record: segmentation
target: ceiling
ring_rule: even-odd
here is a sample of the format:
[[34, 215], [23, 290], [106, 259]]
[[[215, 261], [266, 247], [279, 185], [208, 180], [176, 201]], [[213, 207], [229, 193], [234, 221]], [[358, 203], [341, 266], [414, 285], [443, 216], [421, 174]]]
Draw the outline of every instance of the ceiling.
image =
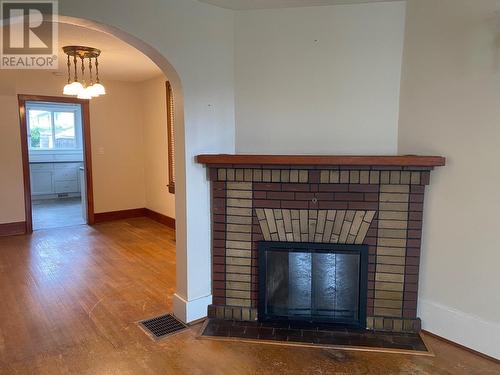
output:
[[330, 5], [351, 4], [369, 3], [391, 1], [402, 1], [400, 0], [199, 0], [199, 1], [210, 4], [229, 9], [238, 10], [265, 9], [296, 7], [319, 6]]
[[62, 51], [62, 47], [66, 45], [77, 45], [90, 46], [101, 50], [101, 55], [99, 58], [99, 72], [102, 80], [110, 80], [138, 82], [150, 79], [162, 75], [162, 71], [146, 56], [133, 47], [113, 36], [102, 32], [67, 24], [59, 23], [59, 53], [58, 53], [59, 65], [58, 73], [67, 76], [66, 56]]

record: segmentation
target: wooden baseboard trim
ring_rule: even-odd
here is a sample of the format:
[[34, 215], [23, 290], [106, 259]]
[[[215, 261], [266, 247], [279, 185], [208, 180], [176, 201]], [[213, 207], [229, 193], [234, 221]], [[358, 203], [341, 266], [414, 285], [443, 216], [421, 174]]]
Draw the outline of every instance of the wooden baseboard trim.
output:
[[167, 226], [175, 230], [175, 219], [146, 208], [139, 208], [137, 209], [133, 209], [114, 211], [108, 212], [96, 213], [94, 216], [95, 223], [101, 223], [111, 221], [120, 220], [139, 217], [147, 217], [157, 222]]
[[6, 236], [19, 235], [26, 234], [27, 232], [26, 222], [24, 221], [22, 222], [16, 222], [0, 224], [0, 236]]
[[153, 220], [165, 225], [173, 229], [175, 229], [175, 219], [146, 208], [146, 216]]
[[422, 330], [423, 333], [434, 338], [447, 343], [454, 346], [467, 351], [471, 353], [493, 362], [497, 364], [500, 364], [500, 360], [470, 348], [450, 340], [438, 335], [428, 331], [424, 330]]
[[147, 216], [146, 208], [138, 208], [136, 209], [131, 209], [115, 211], [98, 213], [94, 213], [94, 222], [99, 223], [118, 220]]

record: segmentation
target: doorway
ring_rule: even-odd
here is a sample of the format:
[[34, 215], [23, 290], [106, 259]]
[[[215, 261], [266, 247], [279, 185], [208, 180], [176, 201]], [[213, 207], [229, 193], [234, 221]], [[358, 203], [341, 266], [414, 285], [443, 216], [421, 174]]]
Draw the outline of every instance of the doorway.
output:
[[30, 233], [35, 230], [94, 223], [90, 144], [89, 105], [87, 100], [62, 97], [19, 95], [19, 105], [25, 196], [25, 205], [27, 232]]

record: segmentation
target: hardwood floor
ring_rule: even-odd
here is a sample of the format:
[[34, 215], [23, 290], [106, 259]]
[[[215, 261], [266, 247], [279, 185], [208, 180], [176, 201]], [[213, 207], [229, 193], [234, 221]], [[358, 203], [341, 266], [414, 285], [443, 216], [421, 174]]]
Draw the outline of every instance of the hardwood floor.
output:
[[436, 356], [431, 357], [286, 347], [271, 345], [225, 342], [196, 339], [200, 324], [185, 332], [155, 343], [134, 323], [142, 319], [163, 313], [171, 309], [171, 297], [175, 289], [175, 245], [172, 230], [149, 219], [139, 218], [100, 224], [93, 227], [82, 226], [38, 231], [31, 236], [0, 237], [0, 374], [279, 374], [500, 374], [499, 365], [439, 340], [426, 336]]

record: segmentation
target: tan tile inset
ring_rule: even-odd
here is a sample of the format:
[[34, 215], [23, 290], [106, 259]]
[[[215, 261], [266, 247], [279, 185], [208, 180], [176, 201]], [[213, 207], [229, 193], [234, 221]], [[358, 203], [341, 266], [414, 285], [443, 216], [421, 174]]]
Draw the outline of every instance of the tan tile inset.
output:
[[403, 298], [403, 292], [401, 291], [391, 291], [379, 290], [375, 290], [375, 299], [385, 299], [398, 300], [402, 300]]
[[320, 183], [328, 183], [330, 182], [329, 175], [330, 177], [330, 172], [327, 170], [322, 170], [320, 174]]
[[374, 302], [374, 306], [376, 307], [385, 308], [398, 309], [402, 309], [403, 304], [403, 300], [393, 300], [379, 299], [375, 299]]
[[250, 182], [227, 182], [227, 189], [230, 190], [252, 190], [252, 183]]
[[377, 264], [400, 265], [405, 265], [405, 257], [387, 256], [377, 256], [376, 260]]
[[245, 169], [244, 172], [244, 181], [251, 182], [252, 182], [253, 178], [253, 173], [252, 169]]
[[370, 184], [379, 184], [380, 180], [380, 172], [378, 171], [370, 171]]
[[393, 256], [404, 257], [406, 254], [406, 248], [400, 248], [386, 247], [381, 246], [377, 247], [377, 255], [384, 256]]
[[389, 273], [404, 274], [405, 270], [405, 267], [401, 265], [392, 265], [378, 264], [376, 270], [377, 268], [377, 272], [384, 273]]
[[403, 185], [407, 185], [410, 184], [411, 180], [411, 172], [407, 171], [402, 171], [401, 174], [401, 179], [400, 183]]
[[390, 183], [393, 184], [400, 184], [401, 171], [391, 171], [390, 176]]
[[299, 182], [302, 183], [307, 183], [309, 179], [309, 172], [306, 170], [300, 170], [299, 175]]
[[251, 208], [252, 206], [252, 200], [250, 199], [231, 198], [227, 198], [226, 203], [227, 201], [227, 207], [236, 207]]
[[238, 241], [245, 241], [250, 242], [252, 237], [250, 233], [229, 232], [228, 232], [226, 234], [226, 238], [227, 240]]
[[265, 182], [271, 182], [271, 170], [266, 169], [262, 171], [262, 181]]
[[218, 180], [221, 181], [225, 181], [226, 179], [226, 169], [224, 168], [219, 168], [218, 171]]
[[383, 184], [389, 184], [390, 182], [390, 171], [381, 171], [380, 174], [380, 183]]
[[251, 258], [239, 258], [234, 257], [226, 256], [225, 261], [226, 259], [226, 265], [246, 266], [251, 266]]
[[386, 282], [403, 283], [404, 281], [404, 275], [400, 274], [388, 273], [380, 273], [378, 267], [377, 266], [377, 271], [375, 275], [375, 280], [378, 281]]
[[294, 169], [290, 171], [290, 181], [291, 183], [295, 183], [299, 182], [299, 170]]
[[401, 220], [389, 220], [381, 219], [380, 217], [378, 228], [381, 229], [397, 229], [406, 230], [407, 228], [407, 223], [406, 218], [408, 214], [406, 213], [408, 212], [400, 212], [380, 211], [379, 215], [387, 213], [392, 214], [390, 215], [384, 215], [384, 217], [395, 217], [399, 218], [401, 217], [405, 217], [405, 219]]
[[244, 274], [240, 273], [226, 273], [226, 282], [229, 281], [246, 282], [250, 283], [251, 281], [251, 274], [249, 273]]
[[379, 316], [396, 317], [402, 317], [402, 313], [401, 309], [400, 309], [380, 308], [376, 307], [374, 309], [374, 314]]
[[335, 184], [340, 182], [340, 172], [337, 170], [331, 170], [330, 173], [330, 183], [335, 183]]
[[238, 181], [244, 181], [244, 170], [242, 169], [236, 169], [235, 174], [235, 180]]
[[251, 267], [247, 266], [230, 265], [226, 265], [226, 274], [236, 273], [237, 274], [251, 274]]
[[390, 238], [398, 238], [396, 239], [406, 238], [407, 233], [405, 229], [380, 229], [379, 227], [378, 234], [379, 237]]
[[276, 170], [272, 170], [271, 175], [271, 182], [275, 182], [276, 183], [281, 181], [281, 171], [277, 169]]
[[[409, 194], [407, 193], [401, 194], [403, 193], [380, 193], [380, 202], [408, 203], [409, 199]], [[401, 185], [396, 185], [399, 186]]]
[[391, 291], [395, 291], [402, 292], [403, 290], [403, 283], [396, 283], [386, 282], [376, 281], [375, 284], [375, 289], [378, 290]]
[[252, 191], [248, 190], [227, 190], [226, 192], [226, 196], [229, 198], [235, 198], [252, 199]]
[[252, 223], [252, 217], [250, 216], [240, 216], [228, 215], [230, 216], [226, 216], [226, 222], [229, 224], [247, 224], [247, 225]]
[[407, 185], [381, 185], [380, 188], [380, 192], [383, 193], [409, 193], [409, 186]]
[[228, 289], [237, 290], [250, 291], [251, 289], [251, 283], [242, 282], [232, 281], [227, 281], [226, 284], [226, 288]]
[[262, 170], [260, 169], [255, 169], [253, 172], [253, 181], [256, 182], [262, 182]]
[[247, 233], [251, 233], [251, 225], [232, 224], [227, 224], [226, 227], [227, 231], [232, 232]]
[[229, 306], [239, 306], [250, 307], [251, 305], [251, 300], [249, 299], [228, 298], [227, 298], [226, 299], [226, 304]]
[[380, 238], [379, 236], [378, 242], [378, 246], [389, 247], [406, 247], [406, 238], [399, 239], [389, 238]]
[[237, 241], [233, 241], [227, 240], [226, 243], [226, 247], [229, 248], [246, 250], [250, 250], [251, 248], [251, 242]]
[[251, 258], [252, 255], [250, 250], [232, 249], [226, 249], [226, 256], [233, 257]]
[[370, 171], [364, 170], [362, 171], [360, 171], [360, 184], [369, 184], [370, 180]]
[[420, 184], [421, 175], [420, 172], [411, 172], [411, 184]]
[[384, 202], [380, 202], [379, 205], [379, 210], [382, 211], [407, 211], [408, 209], [408, 204], [406, 203], [400, 203]]
[[286, 183], [288, 183], [290, 179], [290, 171], [288, 170], [282, 170], [281, 173], [281, 182]]
[[352, 184], [358, 184], [360, 180], [360, 175], [358, 170], [353, 170], [349, 172], [351, 173], [350, 174], [349, 181]]
[[341, 171], [340, 172], [340, 183], [345, 184], [349, 183], [349, 171], [347, 170], [343, 170]]

